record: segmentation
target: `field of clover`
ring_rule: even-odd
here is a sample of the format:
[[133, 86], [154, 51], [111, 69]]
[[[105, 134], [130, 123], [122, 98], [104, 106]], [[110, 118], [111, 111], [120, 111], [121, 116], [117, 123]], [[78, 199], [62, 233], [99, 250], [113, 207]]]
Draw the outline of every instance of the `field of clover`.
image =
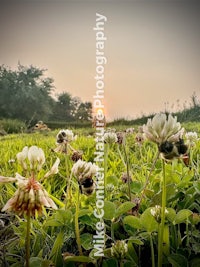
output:
[[193, 267], [200, 266], [200, 141], [198, 137], [200, 132], [200, 125], [189, 123], [182, 126], [172, 115], [157, 114], [143, 126], [126, 129], [120, 129], [106, 128], [104, 136], [104, 172], [105, 176], [104, 209], [105, 239], [104, 257], [95, 257], [93, 237], [96, 233], [96, 224], [98, 220], [93, 213], [96, 206], [96, 194], [95, 190], [97, 166], [94, 162], [95, 142], [95, 130], [88, 135], [88, 131], [66, 129], [44, 133], [18, 134], [1, 137], [0, 142], [0, 245], [0, 266], [23, 267], [54, 267], [94, 266], [113, 267], [156, 266]]

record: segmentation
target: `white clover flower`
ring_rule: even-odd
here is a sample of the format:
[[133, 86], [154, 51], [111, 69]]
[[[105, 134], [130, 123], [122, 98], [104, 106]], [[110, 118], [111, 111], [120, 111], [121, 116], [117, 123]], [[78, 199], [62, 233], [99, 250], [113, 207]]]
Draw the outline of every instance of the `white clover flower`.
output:
[[106, 191], [109, 192], [113, 192], [115, 188], [113, 184], [111, 183], [110, 183], [106, 185]]
[[71, 170], [74, 175], [75, 176], [79, 179], [85, 178], [89, 178], [95, 175], [97, 171], [97, 165], [93, 163], [89, 162], [85, 162], [85, 161], [79, 159], [74, 165], [73, 164], [72, 170]]
[[110, 144], [116, 143], [118, 141], [117, 134], [114, 132], [106, 132], [104, 135], [104, 142]]
[[116, 242], [112, 244], [111, 251], [111, 256], [119, 260], [124, 259], [126, 255], [126, 254], [128, 251], [128, 247], [127, 243], [123, 240], [120, 240], [116, 241]]
[[16, 156], [18, 161], [21, 165], [24, 170], [28, 170], [27, 169], [26, 159], [28, 155], [28, 148], [29, 147], [25, 146], [22, 151], [17, 154]]
[[58, 167], [60, 163], [60, 159], [58, 157], [55, 162], [51, 168], [50, 171], [47, 172], [44, 176], [44, 178], [46, 178], [50, 176], [51, 175], [57, 174], [59, 170], [58, 171]]
[[186, 140], [186, 144], [190, 146], [194, 146], [195, 144], [198, 140], [198, 136], [196, 132], [187, 132], [185, 135]]
[[54, 150], [55, 152], [60, 153], [68, 154], [68, 148], [73, 150], [69, 143], [77, 139], [77, 136], [74, 136], [73, 132], [72, 131], [67, 129], [68, 130], [63, 130], [65, 129], [61, 130], [60, 130], [56, 137], [56, 143], [57, 147]]
[[[156, 205], [156, 206], [150, 209], [150, 212], [152, 216], [156, 219], [156, 221], [160, 223], [161, 221], [161, 215], [162, 209], [160, 205]], [[169, 213], [167, 209], [165, 207], [165, 214], [168, 214]]]
[[33, 169], [37, 166], [37, 170], [39, 171], [42, 167], [42, 166], [45, 162], [45, 158], [44, 151], [40, 148], [39, 148], [36, 146], [31, 146], [28, 151], [28, 157], [30, 164], [30, 168]]
[[132, 128], [128, 128], [124, 131], [128, 134], [133, 134], [135, 131], [135, 129], [131, 127]]
[[143, 128], [144, 136], [151, 141], [156, 142], [154, 143], [160, 144], [166, 142], [166, 141], [171, 142], [178, 142], [180, 138], [182, 138], [184, 132], [184, 128], [182, 128], [180, 123], [178, 122], [177, 121], [177, 117], [173, 117], [170, 113], [167, 119], [166, 114], [160, 113], [155, 115], [152, 119], [148, 119], [147, 124], [142, 126], [144, 127]]
[[17, 173], [15, 178], [9, 177], [0, 177], [0, 182], [17, 182], [17, 189], [13, 196], [7, 202], [3, 208], [2, 211], [12, 211], [21, 216], [22, 215], [26, 214], [27, 215], [35, 216], [35, 213], [42, 214], [42, 210], [44, 206], [48, 207], [49, 208], [57, 209], [57, 207], [53, 201], [49, 196], [45, 189], [43, 189], [42, 185], [32, 177], [27, 179], [18, 174]]
[[76, 139], [74, 136], [73, 132], [72, 131], [67, 129], [65, 130], [63, 129], [62, 131], [61, 129], [57, 135], [57, 144], [60, 144], [64, 142], [64, 143], [74, 141], [72, 140]]

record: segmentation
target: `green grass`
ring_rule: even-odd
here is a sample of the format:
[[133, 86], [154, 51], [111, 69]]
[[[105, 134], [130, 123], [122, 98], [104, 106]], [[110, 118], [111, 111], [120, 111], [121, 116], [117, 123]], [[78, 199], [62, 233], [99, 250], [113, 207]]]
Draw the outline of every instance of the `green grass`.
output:
[[[79, 206], [80, 212], [78, 220], [79, 224], [81, 241], [84, 256], [90, 257], [86, 260], [94, 261], [92, 266], [120, 266], [151, 266], [153, 260], [151, 252], [154, 248], [155, 263], [157, 260], [158, 223], [150, 213], [150, 209], [156, 205], [161, 205], [161, 197], [162, 163], [159, 158], [153, 165], [157, 152], [157, 146], [145, 140], [142, 145], [138, 145], [135, 140], [136, 133], [127, 136], [126, 143], [126, 148], [131, 176], [131, 203], [128, 192], [128, 184], [123, 182], [121, 178], [127, 169], [125, 156], [123, 147], [115, 143], [108, 148], [107, 169], [106, 175], [107, 183], [105, 190], [105, 207], [106, 243], [105, 258], [99, 259], [92, 256], [94, 252], [92, 241], [92, 237], [96, 230], [95, 225], [97, 221], [93, 214], [96, 203], [95, 193], [90, 196], [80, 195], [80, 201]], [[59, 168], [59, 173], [43, 181], [43, 185], [59, 207], [57, 211], [46, 210], [43, 216], [32, 220], [31, 249], [31, 266], [47, 266], [51, 263], [58, 267], [67, 266], [80, 266], [80, 263], [75, 263], [67, 257], [68, 253], [79, 256], [75, 235], [76, 194], [79, 189], [76, 177], [72, 178], [72, 204], [66, 208], [64, 197], [67, 183], [73, 163], [69, 156], [52, 152], [55, 147], [57, 130], [48, 133], [14, 134], [0, 137], [0, 175], [14, 177], [16, 172], [23, 174], [23, 170], [16, 160], [16, 154], [22, 150], [24, 146], [36, 145], [45, 151], [46, 162], [37, 176], [40, 180], [53, 164], [58, 156], [61, 161]], [[194, 266], [199, 264], [200, 238], [198, 231], [200, 222], [200, 203], [199, 199], [200, 189], [199, 175], [200, 163], [199, 155], [200, 149], [200, 140], [190, 152], [190, 166], [185, 166], [182, 160], [174, 160], [172, 164], [166, 164], [167, 200], [167, 206], [169, 213], [166, 220], [166, 224], [169, 228], [169, 251], [164, 258], [164, 266]], [[24, 248], [26, 221], [22, 218], [2, 212], [0, 218], [6, 225], [0, 229], [1, 238], [0, 251], [0, 261], [2, 266], [22, 267], [25, 253]], [[95, 129], [74, 129], [78, 137], [71, 145], [75, 149], [83, 151], [83, 160], [88, 161], [94, 161], [95, 142], [93, 137], [87, 134], [93, 134]], [[128, 251], [122, 260], [111, 255], [111, 245], [118, 240], [125, 240], [128, 246]], [[14, 193], [16, 189], [15, 184], [0, 184], [1, 191], [0, 202], [0, 209], [4, 206], [6, 202]], [[197, 131], [200, 135], [200, 123], [185, 123], [184, 127], [189, 131]], [[74, 262], [83, 261], [87, 258], [74, 258]], [[124, 130], [126, 126], [117, 126], [117, 130]], [[65, 260], [61, 257], [64, 252]], [[11, 159], [15, 160], [12, 164]]]

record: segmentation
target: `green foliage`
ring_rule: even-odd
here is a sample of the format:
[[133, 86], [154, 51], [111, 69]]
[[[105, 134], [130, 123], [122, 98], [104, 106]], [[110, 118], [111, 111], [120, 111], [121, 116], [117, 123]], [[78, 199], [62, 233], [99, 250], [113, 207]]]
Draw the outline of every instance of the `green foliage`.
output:
[[[131, 202], [128, 193], [128, 185], [120, 178], [127, 172], [125, 155], [122, 146], [115, 144], [108, 148], [107, 169], [106, 174], [107, 184], [105, 188], [104, 216], [105, 230], [105, 257], [94, 258], [94, 250], [93, 237], [96, 233], [96, 225], [98, 221], [93, 214], [96, 207], [96, 195], [80, 195], [78, 219], [80, 234], [80, 239], [83, 255], [79, 254], [75, 232], [76, 194], [78, 187], [77, 179], [72, 176], [71, 191], [71, 201], [69, 205], [66, 199], [67, 187], [70, 171], [73, 164], [69, 155], [57, 154], [52, 151], [55, 147], [55, 139], [57, 131], [46, 134], [41, 133], [9, 135], [0, 137], [0, 175], [14, 177], [16, 172], [22, 173], [22, 169], [17, 162], [16, 155], [25, 146], [37, 145], [45, 151], [46, 161], [44, 168], [38, 174], [38, 179], [42, 179], [58, 156], [61, 161], [59, 168], [59, 173], [42, 181], [43, 185], [57, 205], [59, 210], [46, 210], [43, 215], [31, 220], [31, 257], [30, 262], [31, 266], [45, 267], [49, 265], [62, 267], [69, 266], [75, 267], [80, 265], [97, 266], [152, 266], [152, 249], [156, 261], [158, 256], [157, 246], [159, 226], [159, 222], [152, 214], [151, 209], [157, 205], [161, 205], [161, 189], [162, 171], [160, 157], [153, 165], [157, 152], [157, 147], [146, 141], [139, 145], [135, 140], [136, 133], [127, 136], [126, 143], [126, 151], [128, 156], [131, 179]], [[167, 245], [164, 262], [164, 266], [198, 266], [200, 254], [200, 236], [199, 232], [200, 218], [200, 203], [199, 196], [200, 192], [199, 171], [200, 162], [199, 158], [200, 142], [190, 149], [190, 164], [186, 167], [182, 160], [175, 160], [171, 163], [166, 164], [166, 176], [167, 210], [165, 222], [165, 241]], [[1, 213], [0, 218], [6, 226], [0, 229], [1, 240], [0, 249], [0, 261], [2, 266], [23, 266], [25, 253], [24, 249], [26, 230], [26, 220], [6, 213]], [[83, 151], [83, 160], [94, 161], [95, 142], [93, 137], [87, 137], [88, 129], [79, 129], [77, 139], [70, 144], [75, 149]], [[116, 259], [112, 255], [111, 246], [118, 240], [124, 240], [127, 245], [128, 250], [123, 260]], [[0, 209], [4, 206], [7, 201], [14, 193], [16, 189], [15, 184], [1, 184]], [[200, 132], [200, 128], [197, 124], [198, 132]]]

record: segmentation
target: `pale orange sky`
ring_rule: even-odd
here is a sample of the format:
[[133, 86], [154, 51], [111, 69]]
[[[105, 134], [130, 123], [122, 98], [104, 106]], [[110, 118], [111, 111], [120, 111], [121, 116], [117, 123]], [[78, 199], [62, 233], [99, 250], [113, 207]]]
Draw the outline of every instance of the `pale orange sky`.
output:
[[92, 101], [95, 90], [95, 33], [92, 28], [95, 26], [96, 12], [106, 15], [105, 32], [107, 37], [105, 52], [108, 62], [105, 67], [105, 94], [106, 112], [109, 119], [125, 117], [130, 118], [139, 116], [143, 113], [147, 114], [164, 110], [165, 103], [169, 102], [169, 107], [177, 104], [177, 100], [190, 102], [190, 98], [194, 91], [200, 99], [199, 83], [200, 79], [200, 33], [199, 29], [200, 21], [200, 1], [186, 0], [171, 1], [165, 0], [111, 1], [50, 1], [46, 0], [6, 1], [0, 0], [0, 34], [1, 38], [0, 53], [0, 63], [15, 68], [19, 60], [22, 65], [33, 65], [37, 67], [48, 69], [47, 75], [53, 78], [57, 93], [67, 91], [73, 96], [78, 96], [84, 101]]

